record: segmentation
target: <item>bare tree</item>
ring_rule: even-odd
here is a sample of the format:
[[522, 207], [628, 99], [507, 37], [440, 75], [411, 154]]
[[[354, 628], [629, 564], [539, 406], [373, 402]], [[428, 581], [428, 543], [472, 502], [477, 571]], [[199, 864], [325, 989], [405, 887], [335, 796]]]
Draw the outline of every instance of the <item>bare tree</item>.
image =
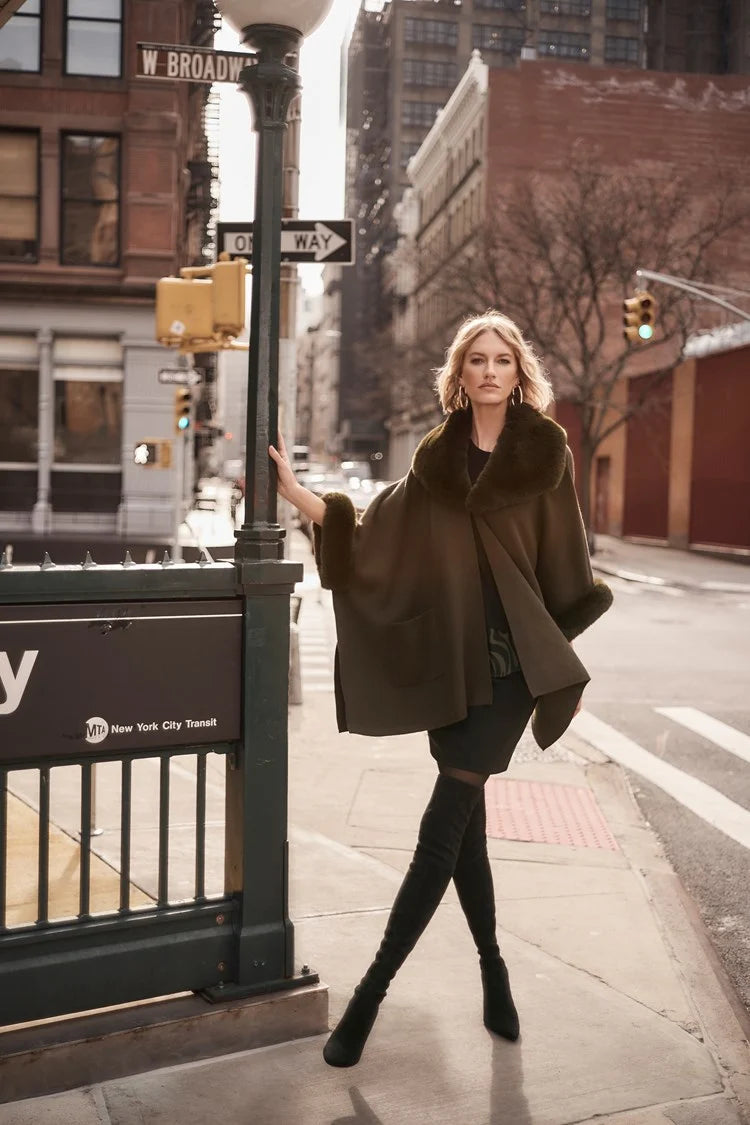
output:
[[695, 177], [665, 176], [665, 169], [604, 170], [593, 154], [578, 151], [568, 172], [558, 178], [537, 176], [512, 183], [498, 196], [488, 218], [459, 251], [440, 259], [417, 250], [421, 278], [432, 277], [453, 320], [489, 308], [498, 308], [517, 322], [544, 359], [558, 396], [576, 405], [581, 421], [581, 457], [577, 468], [585, 527], [591, 527], [590, 484], [594, 454], [605, 438], [637, 412], [647, 409], [655, 380], [642, 380], [643, 394], [623, 404], [614, 392], [634, 353], [660, 348], [654, 361], [666, 377], [678, 360], [704, 306], [674, 288], [655, 287], [659, 305], [657, 332], [652, 342], [633, 346], [624, 343], [622, 331], [622, 300], [633, 293], [635, 269], [644, 268], [709, 283], [728, 262], [740, 263], [736, 250], [727, 254], [728, 240], [745, 234], [750, 208], [736, 169], [696, 188]]

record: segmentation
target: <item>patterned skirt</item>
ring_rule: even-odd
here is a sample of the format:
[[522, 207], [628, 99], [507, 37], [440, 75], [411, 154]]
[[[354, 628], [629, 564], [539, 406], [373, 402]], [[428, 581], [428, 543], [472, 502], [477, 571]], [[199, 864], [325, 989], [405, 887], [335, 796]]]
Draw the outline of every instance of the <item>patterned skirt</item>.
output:
[[519, 670], [492, 680], [493, 696], [491, 704], [469, 707], [466, 717], [452, 724], [428, 731], [430, 752], [440, 766], [447, 766], [485, 774], [502, 773], [507, 769], [515, 749], [533, 713], [535, 700], [530, 693], [522, 672]]

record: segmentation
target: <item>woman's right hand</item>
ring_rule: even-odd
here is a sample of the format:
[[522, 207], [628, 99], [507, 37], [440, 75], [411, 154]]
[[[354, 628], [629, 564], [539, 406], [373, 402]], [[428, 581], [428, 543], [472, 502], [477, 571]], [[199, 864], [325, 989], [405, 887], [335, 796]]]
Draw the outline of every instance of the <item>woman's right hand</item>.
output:
[[283, 499], [292, 502], [292, 495], [299, 486], [291, 466], [283, 436], [279, 431], [278, 436], [279, 450], [272, 445], [269, 446], [269, 454], [276, 464], [277, 468], [277, 490]]

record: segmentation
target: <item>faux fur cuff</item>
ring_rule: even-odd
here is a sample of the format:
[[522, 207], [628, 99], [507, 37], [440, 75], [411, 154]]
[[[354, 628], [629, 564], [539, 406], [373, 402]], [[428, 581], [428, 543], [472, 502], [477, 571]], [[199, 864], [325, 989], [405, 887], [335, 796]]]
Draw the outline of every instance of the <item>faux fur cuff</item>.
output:
[[326, 505], [322, 526], [313, 523], [313, 547], [315, 560], [318, 567], [322, 587], [333, 590], [345, 588], [351, 576], [353, 561], [354, 534], [356, 525], [356, 512], [351, 500], [344, 493], [326, 493], [322, 498]]
[[592, 624], [611, 606], [613, 599], [612, 590], [602, 581], [596, 578], [592, 587], [580, 598], [555, 618], [557, 625], [569, 641], [573, 640]]

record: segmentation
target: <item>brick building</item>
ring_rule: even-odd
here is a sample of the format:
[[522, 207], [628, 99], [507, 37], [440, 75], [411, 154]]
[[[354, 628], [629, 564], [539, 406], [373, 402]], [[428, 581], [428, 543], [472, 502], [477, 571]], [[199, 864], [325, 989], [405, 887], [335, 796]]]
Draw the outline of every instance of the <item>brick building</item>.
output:
[[[524, 61], [514, 70], [490, 69], [477, 54], [408, 169], [412, 183], [400, 206], [401, 246], [392, 259], [393, 285], [397, 297], [394, 326], [397, 345], [419, 349], [420, 342], [439, 339], [444, 345], [461, 310], [452, 309], [441, 284], [441, 265], [466, 252], [498, 195], [520, 175], [564, 176], [577, 140], [595, 146], [602, 168], [625, 170], [644, 161], [658, 181], [701, 160], [694, 173], [694, 192], [701, 192], [701, 175], [717, 161], [736, 163], [739, 176], [750, 138], [750, 108], [747, 79], [738, 76], [710, 77], [552, 64], [542, 60]], [[598, 530], [654, 536], [683, 544], [704, 540], [732, 545], [746, 534], [723, 523], [724, 532], [701, 530], [701, 512], [728, 510], [714, 502], [689, 500], [690, 520], [667, 503], [669, 489], [682, 494], [691, 475], [670, 435], [685, 431], [684, 394], [677, 395], [673, 410], [671, 388], [697, 379], [695, 395], [706, 394], [704, 375], [720, 361], [701, 359], [691, 377], [681, 369], [667, 377], [676, 356], [665, 346], [633, 354], [617, 394], [625, 401], [640, 389], [639, 380], [653, 379], [664, 399], [659, 409], [614, 432], [598, 450], [593, 468], [592, 497]], [[407, 379], [395, 376], [390, 432], [390, 476], [405, 473], [418, 439], [440, 419], [425, 370], [424, 397], [416, 402]], [[722, 282], [747, 289], [748, 232], [722, 248]], [[735, 416], [750, 422], [750, 387], [737, 376], [742, 361], [735, 355], [725, 383]], [[622, 349], [620, 296], [613, 293], [605, 347], [612, 356]], [[725, 459], [736, 477], [735, 485], [721, 476], [724, 499], [748, 482], [740, 447]], [[563, 400], [554, 408], [576, 447], [578, 427], [574, 409]], [[704, 450], [705, 436], [691, 433], [697, 466]], [[414, 266], [425, 257], [429, 270]], [[740, 441], [734, 429], [729, 442]]]
[[[620, 399], [635, 399], [647, 383], [653, 405], [646, 414], [637, 414], [605, 440], [597, 452], [592, 489], [593, 527], [596, 531], [683, 548], [706, 549], [750, 556], [750, 442], [746, 439], [750, 422], [750, 324], [743, 323], [696, 335], [688, 341], [683, 361], [667, 372], [647, 372], [624, 380], [618, 389]], [[579, 444], [578, 415], [569, 402], [556, 403], [556, 417], [566, 429], [575, 457]]]
[[176, 484], [175, 469], [145, 469], [133, 462], [134, 445], [142, 438], [173, 437], [173, 389], [157, 382], [158, 369], [171, 362], [171, 355], [154, 342], [154, 286], [157, 278], [206, 260], [215, 203], [214, 173], [205, 130], [213, 106], [208, 85], [135, 78], [138, 40], [211, 45], [218, 18], [209, 0], [27, 0], [0, 30], [0, 406], [0, 542], [13, 544], [15, 561], [38, 561], [47, 547], [56, 561], [80, 561], [82, 548], [98, 549], [98, 561], [121, 557], [123, 544], [160, 545], [171, 538]]
[[350, 43], [348, 59], [346, 213], [357, 220], [357, 259], [343, 294], [340, 396], [340, 415], [361, 455], [383, 441], [382, 424], [371, 409], [378, 375], [368, 362], [368, 339], [388, 331], [395, 304], [383, 263], [397, 243], [395, 211], [409, 183], [405, 169], [431, 128], [438, 110], [446, 105], [475, 49], [492, 71], [513, 72], [521, 57], [577, 64], [582, 73], [603, 65], [630, 73], [645, 69], [723, 74], [750, 72], [750, 0], [446, 0], [384, 0], [377, 11], [375, 3], [362, 4]]

